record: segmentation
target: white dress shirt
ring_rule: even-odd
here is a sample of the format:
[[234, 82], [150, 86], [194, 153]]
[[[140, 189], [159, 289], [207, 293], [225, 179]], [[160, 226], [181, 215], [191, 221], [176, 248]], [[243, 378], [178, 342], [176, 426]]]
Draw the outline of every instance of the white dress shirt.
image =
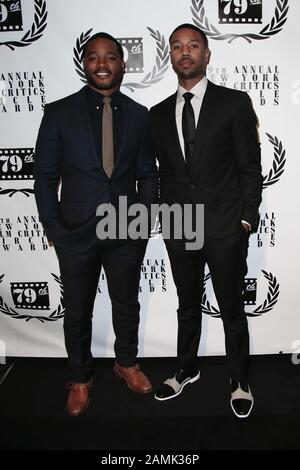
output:
[[[195, 95], [191, 98], [191, 104], [193, 108], [195, 117], [195, 124], [197, 128], [197, 126], [203, 99], [207, 86], [207, 79], [205, 75], [189, 92]], [[185, 159], [184, 142], [182, 128], [182, 115], [183, 107], [185, 102], [183, 94], [187, 92], [183, 87], [179, 85], [177, 93], [176, 110], [176, 122], [179, 139], [182, 152]]]

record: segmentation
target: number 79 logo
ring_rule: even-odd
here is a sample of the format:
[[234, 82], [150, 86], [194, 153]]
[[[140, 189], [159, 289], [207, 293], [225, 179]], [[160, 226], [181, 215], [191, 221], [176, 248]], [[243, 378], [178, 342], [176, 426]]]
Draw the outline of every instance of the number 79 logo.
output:
[[240, 24], [255, 23], [257, 24], [262, 22], [262, 0], [219, 0], [219, 23], [225, 23]]
[[11, 173], [9, 172], [17, 173], [21, 171], [23, 166], [23, 163], [21, 158], [17, 155], [3, 155], [0, 157], [0, 161], [3, 162], [2, 167], [2, 173]]
[[234, 13], [240, 15], [246, 12], [248, 8], [248, 0], [222, 0], [223, 7], [225, 3], [225, 7], [223, 9], [224, 16], [225, 15], [230, 15], [232, 8]]

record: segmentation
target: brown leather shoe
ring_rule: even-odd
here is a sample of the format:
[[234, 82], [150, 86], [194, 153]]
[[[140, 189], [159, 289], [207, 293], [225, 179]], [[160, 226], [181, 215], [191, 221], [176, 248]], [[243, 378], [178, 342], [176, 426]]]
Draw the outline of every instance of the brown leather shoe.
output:
[[118, 377], [124, 379], [126, 382], [128, 387], [132, 390], [138, 393], [147, 393], [152, 392], [153, 388], [150, 382], [144, 373], [140, 369], [140, 365], [136, 364], [130, 367], [124, 367], [119, 364], [115, 361], [114, 370]]
[[89, 390], [92, 385], [92, 381], [85, 383], [76, 383], [72, 382], [67, 386], [70, 390], [67, 402], [67, 411], [69, 415], [74, 416], [78, 416], [84, 412], [88, 408], [89, 404]]

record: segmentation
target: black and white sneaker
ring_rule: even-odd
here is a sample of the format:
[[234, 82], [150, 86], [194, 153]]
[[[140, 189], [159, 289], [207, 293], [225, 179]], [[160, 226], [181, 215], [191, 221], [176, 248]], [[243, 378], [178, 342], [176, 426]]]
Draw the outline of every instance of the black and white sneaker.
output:
[[230, 401], [231, 407], [235, 415], [240, 418], [247, 418], [250, 414], [253, 407], [254, 401], [249, 385], [246, 383], [231, 381], [231, 399]]
[[155, 399], [162, 401], [174, 398], [179, 395], [182, 391], [185, 385], [192, 383], [198, 380], [200, 376], [200, 371], [194, 370], [196, 371], [189, 371], [181, 369], [181, 370], [177, 371], [174, 377], [170, 378], [163, 382], [163, 383], [157, 390], [155, 394]]

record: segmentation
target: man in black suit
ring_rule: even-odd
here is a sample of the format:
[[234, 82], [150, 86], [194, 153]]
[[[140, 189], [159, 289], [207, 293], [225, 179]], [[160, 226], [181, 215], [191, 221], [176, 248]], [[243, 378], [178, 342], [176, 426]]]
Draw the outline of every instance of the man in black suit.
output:
[[[112, 307], [112, 315], [115, 334], [115, 373], [126, 381], [129, 388], [140, 393], [149, 393], [153, 387], [136, 362], [138, 347], [139, 303], [138, 298], [140, 270], [146, 247], [147, 240], [114, 239], [96, 236], [97, 219], [96, 214], [97, 207], [102, 204], [117, 211], [120, 196], [126, 197], [128, 205], [139, 202], [149, 207], [155, 200], [157, 192], [157, 171], [150, 137], [148, 110], [119, 91], [125, 69], [122, 46], [116, 39], [106, 33], [97, 33], [86, 42], [83, 51], [83, 65], [88, 85], [76, 93], [46, 106], [38, 136], [35, 155], [35, 194], [40, 217], [49, 239], [54, 245], [58, 257], [64, 289], [64, 302], [66, 310], [64, 321], [65, 342], [72, 379], [67, 404], [68, 413], [74, 417], [80, 414], [89, 406], [89, 390], [92, 384], [93, 359], [91, 353], [92, 314], [101, 266], [105, 270]], [[60, 201], [56, 192], [60, 180], [62, 184]]]
[[177, 371], [158, 388], [155, 397], [159, 400], [168, 400], [178, 395], [186, 384], [195, 382], [200, 376], [197, 364], [197, 355], [201, 331], [201, 306], [203, 290], [204, 266], [208, 264], [215, 293], [219, 306], [224, 327], [226, 352], [231, 380], [231, 407], [238, 417], [247, 417], [252, 409], [253, 399], [248, 382], [249, 336], [242, 295], [244, 277], [247, 271], [246, 260], [249, 234], [257, 224], [262, 185], [260, 153], [257, 131], [257, 120], [249, 97], [246, 93], [217, 86], [207, 80], [205, 75], [210, 56], [206, 34], [192, 24], [184, 24], [177, 27], [170, 36], [170, 52], [172, 65], [179, 82], [178, 91], [151, 109], [150, 114], [160, 170], [160, 202], [168, 203], [191, 204], [195, 214], [196, 204], [204, 204], [204, 243], [201, 249], [188, 250], [184, 239], [179, 240], [174, 237], [165, 241], [179, 300], [178, 316]]

